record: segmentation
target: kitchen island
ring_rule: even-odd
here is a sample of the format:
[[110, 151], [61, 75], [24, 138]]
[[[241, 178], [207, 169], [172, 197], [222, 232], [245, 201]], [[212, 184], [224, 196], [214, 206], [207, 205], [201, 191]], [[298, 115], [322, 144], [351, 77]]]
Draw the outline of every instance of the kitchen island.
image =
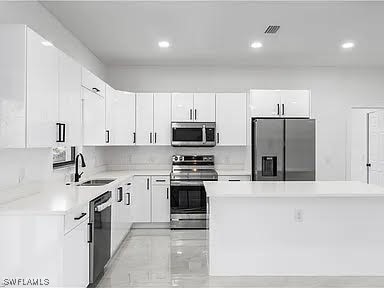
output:
[[315, 181], [313, 182], [204, 182], [209, 200], [209, 216], [210, 220], [209, 241], [209, 261], [210, 275], [219, 276], [384, 276], [384, 188], [374, 185], [357, 182], [335, 181], [329, 182]]

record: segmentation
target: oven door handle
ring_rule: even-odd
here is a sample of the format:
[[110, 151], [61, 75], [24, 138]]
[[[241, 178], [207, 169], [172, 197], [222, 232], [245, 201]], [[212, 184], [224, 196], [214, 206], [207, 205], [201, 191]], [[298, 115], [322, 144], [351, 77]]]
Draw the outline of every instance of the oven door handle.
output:
[[94, 208], [95, 212], [100, 212], [111, 206], [111, 200], [110, 200], [106, 202], [97, 206]]
[[204, 186], [203, 181], [171, 181], [170, 185], [173, 186]]
[[206, 144], [207, 140], [206, 142], [206, 125], [204, 125], [206, 124], [202, 125], [202, 136], [203, 144]]

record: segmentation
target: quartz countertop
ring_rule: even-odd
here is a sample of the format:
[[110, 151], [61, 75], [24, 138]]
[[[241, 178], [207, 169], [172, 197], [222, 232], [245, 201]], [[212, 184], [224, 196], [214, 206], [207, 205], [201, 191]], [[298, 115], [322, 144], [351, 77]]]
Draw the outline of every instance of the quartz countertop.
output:
[[[67, 185], [62, 181], [42, 181], [19, 185], [15, 187], [5, 189], [0, 192], [0, 215], [19, 214], [48, 215], [63, 215], [75, 208], [85, 205], [91, 200], [97, 197], [112, 188], [119, 185], [123, 182], [127, 181], [134, 176], [146, 175], [151, 176], [161, 176], [170, 174], [170, 170], [132, 170], [128, 171], [107, 171], [98, 173], [80, 181], [79, 183]], [[77, 185], [90, 179], [114, 179], [114, 181], [104, 186], [79, 186]], [[9, 195], [14, 195], [11, 199]]]
[[224, 181], [212, 182], [208, 181], [204, 183], [208, 197], [213, 198], [227, 197], [232, 198], [269, 197], [283, 198], [287, 197], [362, 197], [384, 197], [384, 187], [371, 184], [367, 184], [356, 181], [291, 181], [287, 182], [263, 181], [254, 181], [228, 182]]

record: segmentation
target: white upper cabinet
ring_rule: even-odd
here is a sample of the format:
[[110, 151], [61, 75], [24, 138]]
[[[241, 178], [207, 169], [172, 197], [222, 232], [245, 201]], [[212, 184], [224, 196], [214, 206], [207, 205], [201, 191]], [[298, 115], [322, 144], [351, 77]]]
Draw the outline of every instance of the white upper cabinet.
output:
[[52, 147], [56, 141], [56, 123], [58, 115], [58, 94], [59, 88], [58, 79], [58, 51], [55, 47], [48, 44], [45, 39], [27, 27], [27, 90], [27, 143], [27, 147]]
[[105, 97], [98, 94], [94, 93], [86, 88], [82, 88], [83, 106], [83, 144], [87, 146], [105, 145], [107, 138], [107, 134], [105, 130]]
[[106, 88], [106, 130], [108, 131], [110, 140], [109, 143], [111, 145], [134, 145], [135, 137], [135, 94], [128, 92], [114, 90], [114, 89], [107, 85]]
[[26, 86], [26, 44], [25, 40], [26, 30], [26, 25], [0, 25], [0, 115], [0, 148], [25, 148], [25, 142], [26, 98], [25, 88]]
[[81, 66], [71, 58], [62, 52], [59, 52], [59, 110], [57, 127], [58, 131], [58, 136], [56, 141], [65, 145], [72, 146], [76, 146], [81, 145]]
[[217, 143], [217, 146], [245, 146], [246, 144], [247, 125], [246, 120], [246, 104], [247, 100], [246, 93], [216, 93], [216, 123], [217, 135], [216, 139]]
[[298, 118], [310, 118], [310, 91], [306, 90], [251, 90], [250, 99], [250, 112], [252, 117], [267, 117]]
[[193, 122], [193, 102], [194, 100], [193, 93], [172, 93], [172, 122]]
[[280, 96], [276, 90], [251, 90], [250, 99], [250, 108], [251, 116], [256, 117], [280, 117], [280, 111], [281, 105], [280, 100]]
[[281, 97], [282, 109], [281, 113], [282, 117], [301, 118], [310, 118], [310, 91], [306, 90], [283, 90], [279, 92]]
[[215, 122], [215, 93], [172, 93], [172, 122]]
[[102, 96], [105, 96], [105, 83], [100, 79], [89, 71], [86, 68], [82, 67], [82, 86]]
[[155, 145], [171, 145], [171, 93], [154, 93], [154, 103], [153, 108], [154, 106], [153, 115], [154, 113], [153, 123], [154, 141], [153, 141]]
[[215, 93], [194, 93], [194, 101], [193, 118], [195, 122], [215, 122]]
[[153, 126], [153, 93], [137, 93], [136, 96], [136, 145], [150, 145], [154, 143]]

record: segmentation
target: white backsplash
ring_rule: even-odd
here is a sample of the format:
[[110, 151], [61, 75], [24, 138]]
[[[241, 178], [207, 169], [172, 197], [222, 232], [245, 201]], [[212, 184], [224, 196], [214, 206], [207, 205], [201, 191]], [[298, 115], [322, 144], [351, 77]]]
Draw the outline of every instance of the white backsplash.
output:
[[168, 146], [143, 146], [139, 147], [103, 147], [104, 162], [109, 170], [140, 169], [171, 169], [171, 156], [176, 154], [187, 155], [201, 155], [206, 154], [215, 156], [215, 163], [216, 169], [229, 170], [250, 170], [250, 161], [249, 152], [247, 147], [225, 147], [203, 148], [180, 148]]

